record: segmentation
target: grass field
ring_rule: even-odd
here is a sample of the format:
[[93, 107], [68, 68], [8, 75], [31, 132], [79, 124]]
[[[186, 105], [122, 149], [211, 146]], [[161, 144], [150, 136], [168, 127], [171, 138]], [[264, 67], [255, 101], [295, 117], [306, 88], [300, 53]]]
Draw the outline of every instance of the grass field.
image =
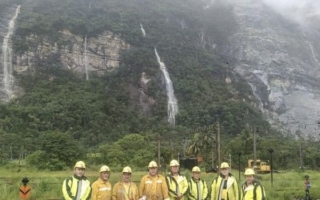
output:
[[[26, 176], [30, 179], [29, 185], [31, 186], [31, 200], [57, 200], [62, 198], [61, 187], [63, 180], [67, 177], [73, 174], [72, 170], [67, 171], [51, 172], [23, 169], [20, 170], [16, 167], [5, 168], [0, 170], [0, 200], [16, 200], [19, 196], [19, 187], [21, 184], [21, 179]], [[310, 192], [312, 199], [320, 199], [320, 173], [316, 171], [306, 171], [302, 172], [296, 171], [286, 171], [288, 172], [274, 173], [273, 188], [271, 185], [270, 179], [270, 174], [258, 175], [261, 176], [261, 181], [265, 188], [267, 195], [267, 199], [274, 200], [290, 200], [294, 199], [294, 196], [299, 196], [302, 200], [304, 196], [304, 177], [307, 173], [310, 176], [311, 188]], [[121, 176], [120, 169], [116, 170], [111, 167], [112, 173], [109, 181], [113, 184], [120, 180]], [[93, 182], [98, 178], [98, 169], [88, 169], [86, 172], [86, 176]], [[138, 184], [141, 177], [147, 173], [147, 171], [142, 171], [136, 172], [133, 168], [132, 180]], [[202, 176], [207, 182], [209, 186], [216, 175], [215, 173], [206, 174], [208, 173], [202, 173]], [[182, 174], [190, 178], [191, 174], [188, 170], [183, 170]], [[232, 172], [238, 180], [238, 171], [232, 169]], [[245, 178], [241, 175], [241, 182], [242, 184]], [[165, 174], [165, 171], [160, 173]]]

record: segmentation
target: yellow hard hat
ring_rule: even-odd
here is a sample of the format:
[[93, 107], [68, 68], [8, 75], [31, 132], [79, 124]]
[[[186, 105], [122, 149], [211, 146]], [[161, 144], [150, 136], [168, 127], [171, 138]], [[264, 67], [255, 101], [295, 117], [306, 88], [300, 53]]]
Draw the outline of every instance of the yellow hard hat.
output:
[[171, 160], [170, 165], [170, 167], [175, 166], [179, 166], [179, 162], [176, 160]]
[[151, 168], [158, 167], [157, 163], [155, 161], [151, 161], [148, 165], [148, 168]]
[[111, 171], [109, 167], [105, 165], [103, 165], [100, 169], [100, 173], [103, 172], [110, 172]]
[[197, 166], [196, 166], [192, 168], [192, 172], [201, 172], [200, 168]]
[[253, 169], [249, 168], [248, 170], [247, 168], [244, 175], [255, 175], [255, 173]]
[[132, 171], [130, 167], [128, 166], [127, 166], [123, 168], [122, 173], [132, 173]]
[[229, 164], [227, 162], [223, 162], [223, 164], [222, 162], [220, 168], [229, 168]]
[[80, 161], [76, 162], [76, 163], [74, 167], [75, 168], [84, 168], [85, 170], [86, 167], [84, 162], [83, 161]]

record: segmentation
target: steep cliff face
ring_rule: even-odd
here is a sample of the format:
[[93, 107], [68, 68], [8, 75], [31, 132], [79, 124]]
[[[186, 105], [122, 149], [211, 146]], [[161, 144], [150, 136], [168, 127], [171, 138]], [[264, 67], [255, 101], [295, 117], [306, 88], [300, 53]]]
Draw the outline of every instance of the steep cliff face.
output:
[[152, 109], [156, 102], [156, 100], [148, 95], [148, 83], [149, 83], [151, 79], [146, 76], [148, 75], [144, 72], [142, 72], [139, 84], [136, 86], [130, 85], [130, 89], [129, 87], [130, 93], [130, 97], [132, 105], [138, 108], [139, 111], [140, 109], [140, 113], [144, 115], [145, 116], [149, 117], [153, 115], [153, 109]]
[[[33, 69], [36, 61], [38, 58], [43, 59], [47, 58], [51, 54], [59, 54], [60, 60], [64, 67], [79, 74], [85, 74], [85, 65], [88, 64], [88, 72], [94, 74], [101, 75], [113, 70], [119, 66], [120, 54], [122, 50], [126, 50], [130, 48], [130, 45], [123, 40], [117, 35], [113, 34], [112, 32], [106, 31], [102, 34], [96, 37], [88, 37], [86, 51], [85, 53], [85, 39], [71, 33], [67, 30], [64, 30], [60, 32], [61, 37], [58, 39], [63, 42], [59, 44], [55, 43], [53, 44], [44, 39], [44, 40], [35, 35], [27, 37], [26, 42], [30, 44], [31, 48], [27, 51], [19, 55], [14, 55], [15, 63], [15, 70], [19, 73], [23, 73], [29, 69]], [[87, 62], [85, 58], [87, 52]], [[40, 43], [39, 40], [42, 40]]]
[[220, 54], [226, 57], [230, 62], [232, 67], [247, 80], [252, 87], [253, 92], [256, 98], [257, 105], [275, 127], [280, 128], [284, 131], [296, 132], [299, 128], [304, 134], [315, 135], [318, 129], [317, 123], [320, 119], [320, 100], [319, 96], [320, 92], [319, 87], [320, 68], [319, 61], [320, 50], [318, 45], [320, 41], [319, 38], [313, 37], [317, 34], [316, 30], [311, 27], [307, 29], [294, 22], [287, 19], [261, 1], [239, 0], [231, 4], [238, 23], [238, 31], [233, 34], [229, 39], [229, 44], [220, 46], [219, 50]]
[[[121, 51], [130, 49], [130, 45], [120, 38], [121, 37], [112, 33], [113, 32], [106, 31], [95, 37], [88, 37], [86, 47], [84, 43], [84, 38], [73, 34], [66, 30], [60, 31], [59, 45], [57, 42], [53, 43], [44, 38], [33, 35], [27, 37], [26, 42], [28, 45], [28, 50], [22, 53], [12, 53], [12, 58], [13, 76], [11, 76], [12, 80], [10, 83], [11, 90], [10, 99], [23, 95], [23, 90], [15, 80], [14, 76], [18, 74], [30, 73], [34, 73], [35, 66], [39, 60], [46, 60], [49, 56], [54, 54], [58, 55], [57, 60], [64, 68], [71, 70], [75, 73], [82, 75], [86, 73], [85, 67], [87, 66], [87, 70], [89, 74], [103, 75], [104, 74], [112, 71], [119, 66], [120, 56]], [[0, 92], [0, 102], [9, 102], [8, 95], [4, 88], [5, 88], [4, 83], [5, 78], [4, 71], [4, 54], [2, 49], [1, 54], [1, 65], [0, 87], [2, 88]], [[6, 31], [1, 31], [2, 41], [5, 37]], [[0, 23], [2, 27], [6, 27], [6, 20]], [[10, 51], [13, 51], [10, 45]], [[12, 42], [9, 43], [11, 46]]]

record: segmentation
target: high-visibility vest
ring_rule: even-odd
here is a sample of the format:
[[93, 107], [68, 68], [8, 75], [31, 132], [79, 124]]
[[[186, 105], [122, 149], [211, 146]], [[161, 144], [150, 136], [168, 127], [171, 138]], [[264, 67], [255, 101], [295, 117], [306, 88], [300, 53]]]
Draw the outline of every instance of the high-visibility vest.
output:
[[25, 185], [21, 185], [20, 188], [19, 194], [20, 200], [28, 200], [30, 197], [30, 191], [31, 189], [29, 185], [23, 186]]

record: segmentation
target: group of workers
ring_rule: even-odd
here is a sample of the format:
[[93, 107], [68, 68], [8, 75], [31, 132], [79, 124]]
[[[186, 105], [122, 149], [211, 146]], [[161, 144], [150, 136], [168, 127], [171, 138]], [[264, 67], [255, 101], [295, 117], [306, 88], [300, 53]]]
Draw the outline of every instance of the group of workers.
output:
[[251, 168], [245, 171], [246, 182], [239, 188], [237, 181], [230, 172], [228, 163], [223, 162], [220, 167], [220, 174], [214, 179], [210, 188], [208, 188], [206, 181], [201, 178], [201, 169], [197, 166], [193, 167], [192, 172], [192, 178], [189, 180], [184, 176], [180, 174], [180, 166], [177, 160], [170, 161], [170, 173], [165, 176], [158, 174], [158, 166], [155, 161], [151, 161], [148, 165], [149, 173], [141, 178], [139, 188], [135, 183], [131, 181], [132, 169], [128, 166], [124, 167], [122, 171], [122, 179], [112, 187], [109, 179], [111, 171], [109, 167], [105, 165], [100, 168], [100, 174], [98, 179], [90, 185], [90, 181], [84, 176], [86, 167], [84, 161], [78, 161], [74, 167], [74, 175], [64, 180], [62, 187], [63, 196], [65, 200], [153, 200], [261, 200], [265, 199], [265, 192], [263, 187], [259, 181], [255, 180], [255, 173]]

